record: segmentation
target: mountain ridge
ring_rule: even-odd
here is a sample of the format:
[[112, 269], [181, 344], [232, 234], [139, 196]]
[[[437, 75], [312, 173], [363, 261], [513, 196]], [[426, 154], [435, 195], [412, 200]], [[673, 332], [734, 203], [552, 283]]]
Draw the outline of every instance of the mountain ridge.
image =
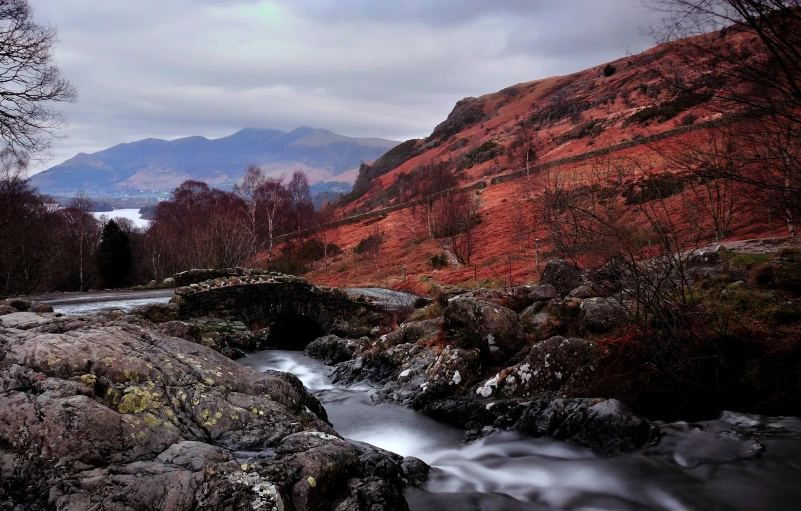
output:
[[232, 187], [240, 178], [245, 166], [250, 163], [257, 163], [270, 175], [278, 176], [300, 169], [307, 173], [312, 183], [336, 181], [351, 182], [361, 162], [375, 160], [400, 142], [373, 137], [350, 137], [337, 134], [329, 130], [307, 127], [300, 127], [289, 132], [251, 127], [242, 129], [230, 135], [212, 139], [201, 136], [190, 136], [169, 140], [150, 138], [118, 144], [94, 153], [80, 153], [61, 163], [31, 177], [31, 183], [41, 191], [53, 195], [70, 195], [82, 190], [92, 195], [110, 195], [165, 194], [186, 179], [202, 180], [216, 187]]

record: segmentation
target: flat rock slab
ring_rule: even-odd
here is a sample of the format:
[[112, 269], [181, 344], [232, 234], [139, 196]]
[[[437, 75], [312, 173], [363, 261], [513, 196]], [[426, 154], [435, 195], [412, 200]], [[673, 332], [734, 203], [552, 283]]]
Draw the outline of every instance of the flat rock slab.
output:
[[27, 312], [17, 312], [0, 316], [0, 325], [9, 328], [13, 328], [21, 330], [26, 330], [45, 324], [52, 320], [54, 316], [51, 314]]

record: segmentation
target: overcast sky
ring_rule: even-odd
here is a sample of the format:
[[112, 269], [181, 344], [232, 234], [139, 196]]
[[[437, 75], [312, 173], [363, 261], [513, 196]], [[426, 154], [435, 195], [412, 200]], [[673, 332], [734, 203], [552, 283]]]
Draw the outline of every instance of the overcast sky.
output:
[[79, 152], [93, 152], [120, 143], [151, 137], [170, 139], [191, 135], [219, 138], [248, 126], [289, 130], [302, 126], [325, 128], [344, 135], [381, 137], [399, 140], [427, 136], [461, 98], [493, 92], [516, 83], [578, 71], [653, 45], [647, 29], [657, 18], [637, 0], [278, 0], [30, 0], [38, 22], [57, 26], [61, 40], [56, 51], [57, 65], [79, 90], [78, 102], [62, 108], [71, 125], [63, 131], [66, 138], [57, 142], [50, 161], [33, 172], [59, 163]]

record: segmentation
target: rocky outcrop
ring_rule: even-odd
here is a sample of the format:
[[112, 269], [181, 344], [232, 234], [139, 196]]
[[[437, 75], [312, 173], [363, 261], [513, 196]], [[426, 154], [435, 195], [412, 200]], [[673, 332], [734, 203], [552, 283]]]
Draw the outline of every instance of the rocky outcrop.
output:
[[[174, 510], [207, 509], [407, 509], [402, 493], [403, 484], [423, 478], [419, 463], [380, 453], [367, 454], [365, 449], [340, 438], [327, 422], [324, 409], [293, 375], [271, 371], [257, 374], [205, 346], [166, 335], [144, 318], [115, 313], [84, 318], [56, 318], [52, 315], [18, 312], [0, 317], [0, 500], [18, 509], [122, 509], [151, 509]], [[164, 330], [195, 335], [176, 323]], [[41, 321], [19, 318], [21, 314], [37, 316]]]
[[469, 125], [479, 122], [484, 116], [484, 104], [482, 99], [471, 97], [467, 97], [457, 102], [454, 108], [445, 121], [436, 126], [432, 133], [426, 140], [431, 141], [437, 139], [445, 140], [454, 134], [459, 132]]

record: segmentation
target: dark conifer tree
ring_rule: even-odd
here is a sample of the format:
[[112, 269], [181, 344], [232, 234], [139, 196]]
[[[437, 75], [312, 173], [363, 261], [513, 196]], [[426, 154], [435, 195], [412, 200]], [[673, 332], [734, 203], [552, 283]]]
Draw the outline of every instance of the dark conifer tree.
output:
[[99, 271], [106, 287], [115, 288], [130, 284], [131, 262], [131, 244], [128, 236], [114, 220], [109, 220], [103, 227], [99, 248], [97, 254]]

